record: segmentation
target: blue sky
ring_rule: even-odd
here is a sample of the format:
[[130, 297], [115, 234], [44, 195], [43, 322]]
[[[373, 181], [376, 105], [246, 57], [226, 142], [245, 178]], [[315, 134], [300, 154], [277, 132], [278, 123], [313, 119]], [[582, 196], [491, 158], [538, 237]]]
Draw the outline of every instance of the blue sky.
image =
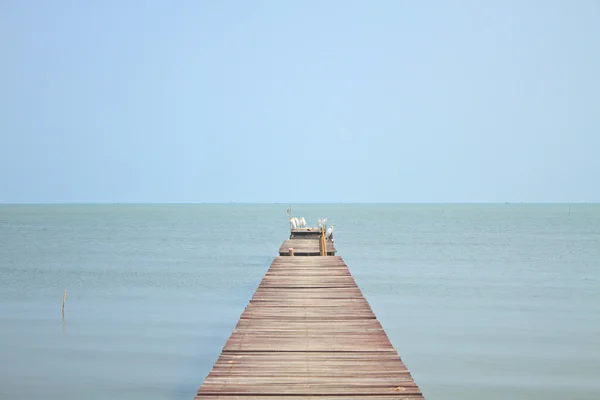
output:
[[596, 1], [178, 1], [8, 1], [0, 2], [0, 202], [520, 202], [599, 202], [600, 196], [600, 2]]

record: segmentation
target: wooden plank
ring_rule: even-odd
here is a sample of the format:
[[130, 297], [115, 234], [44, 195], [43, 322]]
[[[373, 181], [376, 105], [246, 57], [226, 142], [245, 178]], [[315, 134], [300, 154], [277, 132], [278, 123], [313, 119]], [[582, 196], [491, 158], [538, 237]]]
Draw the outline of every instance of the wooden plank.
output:
[[[311, 248], [318, 247], [319, 243], [319, 238], [313, 238], [307, 239], [303, 238], [301, 239], [292, 239], [284, 241], [280, 249], [286, 252], [290, 247], [295, 249]], [[336, 251], [332, 241], [327, 239], [327, 246], [329, 251]]]
[[315, 232], [320, 233], [321, 229], [322, 228], [316, 227], [303, 227], [301, 228], [291, 228], [291, 232], [296, 232], [294, 233], [303, 232]]
[[338, 399], [394, 399], [409, 400], [424, 399], [420, 391], [355, 282], [341, 257], [290, 257], [280, 256], [275, 258], [238, 322], [211, 371], [200, 388], [196, 398], [210, 400], [218, 399], [239, 400], [285, 398], [289, 400], [334, 398]]
[[383, 330], [383, 328], [377, 319], [365, 319], [341, 321], [288, 321], [284, 324], [278, 321], [273, 321], [265, 319], [240, 319], [238, 323], [234, 329], [238, 329], [248, 331], [256, 330], [257, 331], [278, 331], [282, 332], [289, 331], [296, 331], [309, 332], [313, 331], [324, 332], [362, 332]]
[[290, 237], [291, 239], [296, 238], [302, 238], [319, 237], [321, 233], [321, 229], [317, 227], [305, 227], [303, 228], [292, 228], [290, 231]]
[[[293, 248], [295, 256], [302, 255], [312, 255], [319, 256], [319, 237], [315, 238], [297, 238], [284, 241], [280, 247], [279, 252], [280, 256], [287, 255], [289, 251], [289, 248]], [[332, 241], [327, 239], [327, 248], [328, 254], [335, 254], [336, 250]]]
[[[422, 399], [423, 397], [419, 395], [379, 395], [364, 394], [360, 395], [345, 395], [335, 396], [335, 400], [364, 400], [362, 399], [371, 400], [409, 400]], [[201, 399], [210, 400], [274, 400], [274, 396], [264, 395], [202, 395]], [[286, 395], [285, 400], [326, 400], [321, 396], [315, 396], [305, 395], [307, 396]]]

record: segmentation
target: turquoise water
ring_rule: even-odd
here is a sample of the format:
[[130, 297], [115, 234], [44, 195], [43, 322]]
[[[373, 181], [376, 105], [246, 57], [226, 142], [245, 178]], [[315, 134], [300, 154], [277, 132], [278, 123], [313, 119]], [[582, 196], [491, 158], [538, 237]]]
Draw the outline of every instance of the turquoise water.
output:
[[[0, 399], [192, 399], [215, 360], [282, 241], [289, 235], [284, 205], [2, 205], [0, 213]], [[336, 245], [389, 336], [428, 399], [561, 399], [600, 399], [600, 205], [322, 205], [294, 205], [294, 212], [312, 222], [324, 216], [336, 224]], [[63, 290], [68, 290], [65, 322], [60, 321]]]

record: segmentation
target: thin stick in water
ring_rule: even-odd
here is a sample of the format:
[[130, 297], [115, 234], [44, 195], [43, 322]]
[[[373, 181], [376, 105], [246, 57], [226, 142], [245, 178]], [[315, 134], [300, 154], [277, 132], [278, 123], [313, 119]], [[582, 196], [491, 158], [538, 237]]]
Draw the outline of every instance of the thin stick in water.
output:
[[67, 291], [65, 290], [64, 292], [62, 306], [62, 318], [64, 321], [65, 308], [65, 304], [67, 296]]

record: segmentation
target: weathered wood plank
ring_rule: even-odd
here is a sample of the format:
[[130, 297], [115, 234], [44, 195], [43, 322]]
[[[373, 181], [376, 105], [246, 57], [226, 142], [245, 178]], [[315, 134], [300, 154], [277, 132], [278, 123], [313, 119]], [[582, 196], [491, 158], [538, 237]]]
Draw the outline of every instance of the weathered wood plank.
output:
[[[292, 239], [284, 241], [280, 247], [279, 252], [280, 256], [288, 255], [289, 248], [293, 248], [295, 256], [302, 255], [313, 255], [318, 256], [320, 252], [319, 247], [319, 237], [315, 238], [302, 238]], [[335, 246], [331, 240], [327, 240], [326, 245], [328, 254], [334, 255], [336, 252]]]
[[[422, 395], [375, 395], [367, 394], [369, 395], [362, 394], [364, 395], [343, 395], [335, 396], [335, 400], [411, 400], [422, 399]], [[274, 396], [264, 395], [202, 395], [201, 398], [207, 400], [274, 400]], [[323, 396], [299, 395], [286, 395], [285, 400], [324, 400]]]

